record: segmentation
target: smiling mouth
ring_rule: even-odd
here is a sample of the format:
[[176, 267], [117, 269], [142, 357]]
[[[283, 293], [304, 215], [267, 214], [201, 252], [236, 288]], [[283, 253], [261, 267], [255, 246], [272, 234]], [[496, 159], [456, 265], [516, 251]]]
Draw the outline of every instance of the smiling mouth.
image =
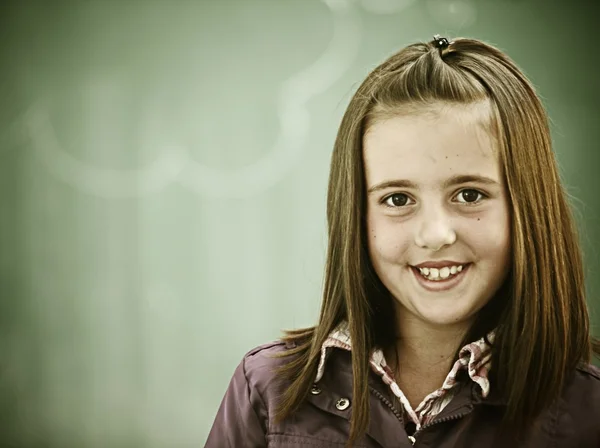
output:
[[432, 281], [443, 281], [453, 277], [461, 273], [462, 271], [469, 263], [465, 263], [463, 264], [459, 264], [444, 266], [446, 267], [436, 268], [421, 267], [411, 266], [426, 279]]
[[449, 268], [435, 269], [431, 269], [424, 271], [411, 265], [410, 268], [419, 284], [426, 289], [434, 291], [440, 291], [452, 288], [461, 282], [469, 270], [472, 263], [466, 263], [468, 264], [463, 264], [461, 269], [456, 268], [454, 273], [445, 271]]

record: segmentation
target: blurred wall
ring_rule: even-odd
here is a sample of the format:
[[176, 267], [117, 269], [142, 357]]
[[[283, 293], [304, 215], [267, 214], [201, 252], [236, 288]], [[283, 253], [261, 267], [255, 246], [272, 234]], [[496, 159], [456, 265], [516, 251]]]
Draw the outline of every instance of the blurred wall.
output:
[[325, 192], [332, 144], [344, 109], [357, 85], [371, 69], [401, 46], [436, 35], [479, 37], [506, 50], [534, 82], [550, 113], [557, 155], [581, 225], [588, 273], [588, 289], [596, 335], [600, 334], [600, 277], [592, 274], [600, 267], [600, 184], [598, 50], [593, 32], [599, 8], [585, 1], [511, 0], [358, 0], [84, 1], [30, 1], [1, 2], [0, 11], [0, 433], [5, 446], [108, 447], [201, 447], [234, 368], [248, 349], [278, 337], [281, 329], [313, 324], [318, 316], [325, 246]]

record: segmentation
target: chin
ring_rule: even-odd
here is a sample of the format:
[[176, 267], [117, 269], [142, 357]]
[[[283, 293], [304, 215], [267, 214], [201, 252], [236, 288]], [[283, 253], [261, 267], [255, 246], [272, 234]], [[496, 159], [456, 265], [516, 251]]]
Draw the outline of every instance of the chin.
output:
[[451, 326], [470, 325], [476, 315], [476, 311], [472, 311], [472, 307], [461, 312], [454, 307], [450, 308], [442, 307], [437, 310], [430, 310], [432, 309], [424, 310], [416, 316], [425, 323], [436, 326]]

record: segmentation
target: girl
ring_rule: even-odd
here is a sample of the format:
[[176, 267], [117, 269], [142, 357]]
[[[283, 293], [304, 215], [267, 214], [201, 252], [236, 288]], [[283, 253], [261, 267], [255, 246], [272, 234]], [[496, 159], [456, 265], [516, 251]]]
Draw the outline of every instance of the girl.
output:
[[327, 207], [329, 239], [321, 313], [316, 327], [285, 332], [283, 339], [249, 351], [235, 371], [208, 438], [207, 447], [325, 447], [340, 446], [387, 447], [600, 447], [600, 370], [590, 365], [592, 353], [600, 354], [600, 345], [590, 335], [581, 255], [575, 226], [552, 152], [546, 113], [530, 82], [503, 52], [476, 39], [449, 40], [435, 36], [433, 41], [407, 46], [371, 72], [353, 97], [342, 120], [332, 156]]

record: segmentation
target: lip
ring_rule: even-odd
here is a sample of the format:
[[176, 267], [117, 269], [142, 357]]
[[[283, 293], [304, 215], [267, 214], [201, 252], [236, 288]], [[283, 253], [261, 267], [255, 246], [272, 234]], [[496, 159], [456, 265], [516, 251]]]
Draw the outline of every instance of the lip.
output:
[[444, 280], [434, 281], [428, 280], [422, 276], [419, 272], [418, 268], [411, 266], [410, 268], [416, 280], [424, 289], [435, 292], [444, 291], [451, 289], [455, 287], [462, 282], [472, 263], [467, 264], [463, 265], [463, 270], [459, 273]]
[[439, 269], [447, 266], [451, 266], [456, 265], [454, 266], [463, 265], [464, 268], [468, 263], [461, 262], [450, 260], [442, 260], [438, 261], [429, 261], [421, 263], [417, 265], [411, 265], [417, 268], [437, 268]]

